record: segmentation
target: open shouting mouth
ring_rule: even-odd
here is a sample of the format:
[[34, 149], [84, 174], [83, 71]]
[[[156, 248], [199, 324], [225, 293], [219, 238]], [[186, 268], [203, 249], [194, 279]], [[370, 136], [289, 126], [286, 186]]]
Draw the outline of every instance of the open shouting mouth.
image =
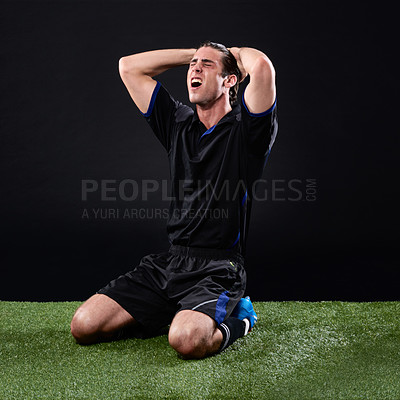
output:
[[191, 79], [191, 87], [194, 88], [200, 87], [202, 84], [202, 80], [199, 78], [198, 78], [195, 77]]

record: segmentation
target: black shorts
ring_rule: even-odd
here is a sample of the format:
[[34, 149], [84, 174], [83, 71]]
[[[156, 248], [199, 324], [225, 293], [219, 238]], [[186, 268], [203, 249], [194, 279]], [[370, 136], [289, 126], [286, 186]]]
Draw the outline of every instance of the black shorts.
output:
[[136, 268], [112, 281], [97, 293], [106, 295], [113, 299], [127, 311], [147, 330], [158, 330], [170, 324], [176, 313], [182, 310], [194, 310], [204, 313], [213, 319], [219, 324], [229, 316], [239, 300], [243, 297], [246, 284], [246, 276], [243, 259], [240, 255], [228, 250], [222, 250], [191, 248], [179, 246], [172, 246], [168, 252], [159, 254], [151, 254], [144, 257]]

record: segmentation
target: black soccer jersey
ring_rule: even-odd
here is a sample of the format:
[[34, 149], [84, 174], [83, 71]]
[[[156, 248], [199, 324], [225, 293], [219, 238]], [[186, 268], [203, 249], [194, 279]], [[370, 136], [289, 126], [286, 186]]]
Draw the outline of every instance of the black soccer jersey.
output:
[[167, 226], [168, 237], [171, 244], [192, 247], [220, 249], [231, 249], [244, 255], [253, 192], [255, 182], [259, 179], [276, 136], [278, 127], [277, 120], [276, 103], [266, 112], [259, 114], [253, 114], [249, 112], [242, 97], [243, 108], [238, 104], [214, 126], [207, 130], [193, 109], [173, 99], [163, 86], [157, 81], [148, 110], [144, 115], [157, 137], [168, 152], [171, 181], [171, 201]]

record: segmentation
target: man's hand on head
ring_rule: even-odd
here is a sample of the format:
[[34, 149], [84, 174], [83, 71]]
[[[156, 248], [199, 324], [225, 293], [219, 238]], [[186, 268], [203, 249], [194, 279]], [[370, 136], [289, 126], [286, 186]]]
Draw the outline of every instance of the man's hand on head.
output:
[[242, 75], [242, 79], [240, 80], [240, 84], [246, 78], [247, 74], [247, 73], [243, 66], [240, 56], [240, 48], [238, 47], [232, 47], [227, 49], [232, 53], [235, 58], [237, 62]]
[[262, 113], [270, 109], [273, 105], [276, 99], [275, 75], [275, 71], [271, 61], [269, 59], [262, 51], [253, 48], [245, 47], [237, 48], [236, 46], [229, 49], [236, 59], [241, 72], [243, 69], [250, 77], [249, 83], [244, 93], [244, 100], [247, 107], [250, 112], [255, 114]]

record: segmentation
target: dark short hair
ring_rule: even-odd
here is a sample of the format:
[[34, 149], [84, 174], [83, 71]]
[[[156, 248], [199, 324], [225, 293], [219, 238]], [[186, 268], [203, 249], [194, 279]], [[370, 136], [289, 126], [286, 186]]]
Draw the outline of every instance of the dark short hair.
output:
[[222, 53], [222, 59], [223, 69], [222, 73], [224, 77], [230, 75], [237, 75], [237, 82], [234, 86], [230, 88], [229, 95], [229, 99], [231, 107], [237, 100], [237, 95], [239, 86], [239, 82], [242, 80], [242, 75], [239, 68], [236, 60], [234, 56], [223, 44], [217, 43], [210, 41], [206, 41], [201, 43], [198, 49], [205, 47], [210, 47]]

